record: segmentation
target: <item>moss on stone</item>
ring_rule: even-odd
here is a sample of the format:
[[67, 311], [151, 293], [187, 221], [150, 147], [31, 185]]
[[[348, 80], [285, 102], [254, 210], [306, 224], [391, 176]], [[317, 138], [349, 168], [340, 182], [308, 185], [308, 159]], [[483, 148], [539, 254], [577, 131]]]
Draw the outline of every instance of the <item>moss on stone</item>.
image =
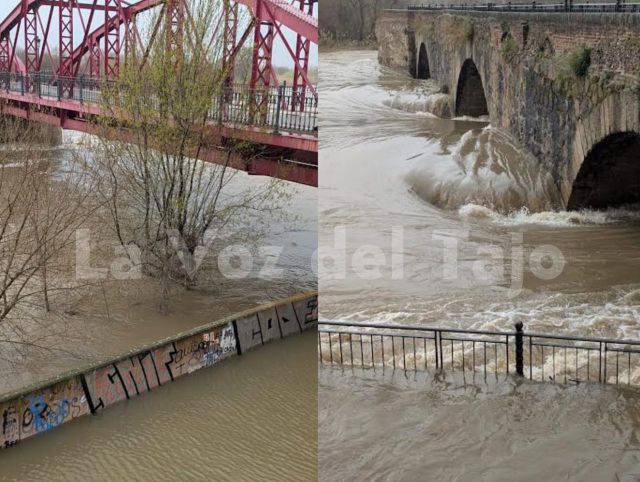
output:
[[424, 38], [434, 38], [434, 36], [436, 29], [434, 22], [425, 22], [417, 25], [415, 29], [416, 33]]
[[570, 53], [568, 58], [569, 64], [574, 74], [578, 77], [585, 77], [591, 64], [591, 55], [592, 49], [583, 46], [576, 49]]
[[465, 17], [462, 21], [462, 29], [464, 36], [465, 40], [472, 41], [474, 37], [475, 31], [475, 27], [472, 19]]
[[506, 60], [510, 61], [519, 53], [520, 49], [518, 44], [511, 34], [507, 33], [504, 37], [502, 41], [501, 47], [501, 51]]
[[413, 29], [415, 34], [423, 38], [435, 40], [442, 43], [455, 46], [473, 40], [475, 36], [475, 24], [473, 19], [465, 16], [454, 15], [446, 13], [433, 19], [421, 19], [413, 24]]

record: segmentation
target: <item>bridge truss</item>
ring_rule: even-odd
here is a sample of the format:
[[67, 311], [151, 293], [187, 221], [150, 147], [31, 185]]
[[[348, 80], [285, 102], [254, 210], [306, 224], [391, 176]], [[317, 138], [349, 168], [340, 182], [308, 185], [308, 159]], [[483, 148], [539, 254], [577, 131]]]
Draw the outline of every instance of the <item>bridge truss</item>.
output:
[[[166, 49], [180, 48], [194, 19], [189, 0], [13, 0], [18, 4], [0, 24], [0, 113], [90, 133], [90, 117], [100, 113], [98, 85], [118, 79], [123, 64], [134, 53], [145, 59], [156, 42], [166, 42]], [[318, 44], [318, 30], [316, 12], [317, 0], [211, 0], [219, 5], [216, 23], [213, 27], [210, 42], [221, 42], [221, 64], [225, 77], [224, 84], [228, 93], [212, 115], [210, 129], [221, 146], [226, 139], [247, 141], [263, 146], [264, 155], [241, 167], [251, 173], [284, 178], [296, 182], [317, 186], [317, 91], [309, 75], [309, 57], [312, 44]], [[284, 53], [294, 77], [290, 85], [280, 81], [273, 62], [274, 48]], [[251, 49], [250, 77], [241, 85], [236, 77], [238, 60], [243, 49]], [[252, 97], [258, 105], [240, 106], [237, 99], [246, 97], [246, 92], [255, 93]], [[220, 157], [214, 148], [203, 150], [203, 157], [210, 162]], [[140, 24], [146, 21], [152, 23], [145, 36]], [[245, 115], [242, 109], [262, 112], [260, 116]]]

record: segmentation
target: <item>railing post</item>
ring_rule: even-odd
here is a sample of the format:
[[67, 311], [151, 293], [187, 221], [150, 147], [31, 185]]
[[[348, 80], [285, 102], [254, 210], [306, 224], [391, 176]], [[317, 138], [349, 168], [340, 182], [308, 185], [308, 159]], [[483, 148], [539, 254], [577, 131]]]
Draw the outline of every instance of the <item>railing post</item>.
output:
[[524, 369], [523, 334], [523, 323], [518, 321], [515, 325], [516, 330], [515, 339], [515, 346], [516, 368], [516, 372], [518, 376], [524, 376]]
[[21, 95], [25, 96], [25, 74], [21, 74]]
[[277, 102], [276, 109], [276, 113], [275, 126], [274, 133], [278, 134], [279, 130], [282, 100], [284, 95], [284, 86], [278, 86]]
[[84, 75], [81, 75], [79, 78], [80, 103], [83, 104], [84, 102]]

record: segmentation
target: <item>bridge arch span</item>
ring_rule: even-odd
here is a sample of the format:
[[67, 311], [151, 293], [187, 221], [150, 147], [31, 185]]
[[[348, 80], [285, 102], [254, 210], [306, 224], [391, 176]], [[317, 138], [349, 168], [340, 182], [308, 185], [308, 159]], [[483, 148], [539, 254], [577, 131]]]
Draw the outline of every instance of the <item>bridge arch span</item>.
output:
[[479, 117], [483, 115], [488, 115], [488, 108], [482, 80], [480, 73], [475, 63], [471, 58], [467, 58], [463, 64], [459, 74], [456, 92], [455, 109], [456, 116], [461, 116], [465, 115], [475, 117]]
[[567, 210], [573, 210], [586, 208], [601, 209], [640, 202], [640, 132], [630, 131], [623, 131], [608, 135], [594, 145], [585, 157], [575, 178], [567, 204]]
[[431, 78], [428, 56], [426, 46], [424, 42], [421, 42], [418, 54], [416, 74], [416, 78], [421, 79], [427, 79]]

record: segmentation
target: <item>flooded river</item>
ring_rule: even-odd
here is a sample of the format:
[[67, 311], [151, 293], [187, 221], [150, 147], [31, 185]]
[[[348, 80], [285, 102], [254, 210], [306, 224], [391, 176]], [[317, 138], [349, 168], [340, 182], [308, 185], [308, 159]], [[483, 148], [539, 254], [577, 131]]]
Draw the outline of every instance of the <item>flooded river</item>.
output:
[[147, 394], [116, 405], [96, 416], [84, 417], [0, 453], [0, 481], [29, 481], [195, 481], [209, 480], [232, 481], [278, 481], [289, 480], [308, 481], [316, 479], [317, 423], [315, 415], [317, 408], [315, 345], [315, 333], [305, 333], [228, 360], [217, 366], [180, 379]]
[[[173, 291], [167, 316], [159, 313], [159, 287], [150, 278], [117, 280], [110, 277], [98, 283], [94, 280], [80, 281], [89, 285], [74, 300], [54, 304], [52, 313], [8, 322], [0, 324], [0, 394], [78, 367], [88, 365], [201, 325], [262, 304], [286, 298], [299, 293], [317, 289], [317, 277], [312, 267], [317, 245], [317, 189], [310, 187], [283, 182], [282, 213], [260, 213], [259, 228], [262, 236], [246, 246], [254, 253], [252, 268], [247, 276], [234, 279], [220, 275], [216, 267], [211, 268], [211, 280], [202, 288], [186, 290], [177, 285]], [[87, 156], [87, 139], [73, 132], [65, 132], [63, 144], [56, 148], [25, 148], [25, 158], [51, 164], [52, 173], [60, 172], [73, 156]], [[117, 242], [107, 228], [95, 227], [95, 221], [90, 230], [91, 242], [90, 267], [103, 269], [112, 263]], [[271, 179], [237, 172], [227, 187], [232, 191], [261, 190]], [[76, 281], [76, 259], [73, 251], [70, 263], [71, 269], [62, 282], [71, 283]], [[28, 341], [38, 346], [14, 345], [5, 340]], [[277, 273], [266, 271], [265, 266], [273, 266]], [[7, 148], [21, 150], [23, 146], [12, 146]], [[267, 254], [259, 254], [262, 247]]]
[[[529, 331], [630, 338], [640, 338], [640, 214], [631, 207], [606, 211], [562, 212], [556, 186], [536, 160], [525, 154], [509, 136], [491, 127], [485, 119], [441, 119], [423, 112], [426, 106], [442, 99], [430, 81], [418, 81], [378, 65], [375, 52], [348, 52], [324, 54], [319, 88], [322, 93], [320, 205], [320, 318], [359, 321], [408, 322], [476, 329], [509, 330], [520, 320]], [[416, 480], [416, 474], [433, 474], [420, 480], [507, 480], [507, 474], [525, 473], [521, 480], [640, 480], [640, 441], [636, 395], [601, 387], [558, 388], [526, 384], [476, 388], [452, 381], [416, 381], [320, 370], [320, 472], [323, 480]], [[571, 471], [586, 461], [600, 461], [600, 471]], [[556, 479], [538, 472], [550, 456]], [[519, 470], [506, 470], [508, 463], [518, 464]]]
[[[221, 365], [175, 382], [129, 402], [121, 403], [97, 416], [83, 418], [7, 450], [0, 450], [0, 480], [7, 481], [222, 480], [312, 480], [316, 475], [317, 383], [314, 335], [305, 334], [225, 362]], [[177, 285], [172, 291], [168, 315], [159, 314], [159, 288], [151, 278], [117, 280], [111, 277], [100, 283], [93, 281], [68, 300], [55, 298], [52, 313], [15, 317], [0, 324], [0, 394], [68, 371], [104, 360], [226, 316], [299, 293], [317, 289], [317, 278], [312, 265], [317, 247], [317, 189], [284, 182], [281, 212], [260, 213], [260, 224], [247, 219], [247, 228], [264, 230], [263, 235], [246, 249], [269, 248], [252, 257], [253, 265], [247, 276], [229, 279], [213, 268], [206, 286], [188, 290]], [[84, 155], [86, 147], [76, 135], [66, 133], [63, 145], [57, 148], [11, 147], [16, 163], [38, 160], [54, 174], [62, 171], [71, 155]], [[96, 220], [91, 220], [92, 252], [89, 261], [92, 268], [110, 267], [117, 242], [107, 236]], [[228, 186], [233, 191], [259, 191], [271, 180], [238, 173]], [[74, 282], [76, 258], [72, 257], [67, 281]], [[269, 264], [276, 272], [263, 269]]]

